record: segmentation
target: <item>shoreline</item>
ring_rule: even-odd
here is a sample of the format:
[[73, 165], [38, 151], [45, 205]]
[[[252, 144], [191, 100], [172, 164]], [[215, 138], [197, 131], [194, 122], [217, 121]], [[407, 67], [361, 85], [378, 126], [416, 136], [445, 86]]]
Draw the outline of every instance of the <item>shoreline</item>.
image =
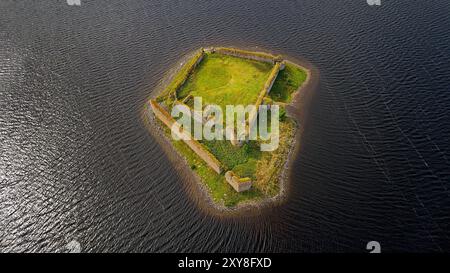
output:
[[231, 217], [242, 216], [260, 215], [264, 210], [273, 209], [285, 203], [288, 199], [292, 168], [293, 163], [297, 157], [300, 150], [301, 136], [303, 132], [306, 114], [304, 108], [310, 101], [314, 90], [317, 85], [319, 78], [318, 69], [306, 60], [294, 61], [290, 58], [286, 58], [285, 61], [302, 69], [306, 72], [306, 79], [298, 89], [293, 93], [291, 102], [286, 105], [287, 116], [295, 122], [295, 131], [289, 146], [286, 160], [282, 165], [282, 169], [278, 175], [279, 183], [279, 192], [273, 196], [260, 199], [247, 201], [240, 203], [233, 207], [228, 207], [213, 200], [212, 195], [207, 187], [196, 173], [190, 169], [186, 158], [177, 151], [158, 124], [156, 119], [147, 102], [152, 98], [158, 96], [171, 81], [185, 62], [189, 60], [195, 52], [195, 50], [184, 55], [179, 62], [168, 70], [154, 90], [146, 101], [142, 113], [144, 124], [152, 136], [160, 146], [176, 171], [182, 181], [183, 188], [192, 200], [203, 211], [210, 214], [222, 217], [231, 216]]

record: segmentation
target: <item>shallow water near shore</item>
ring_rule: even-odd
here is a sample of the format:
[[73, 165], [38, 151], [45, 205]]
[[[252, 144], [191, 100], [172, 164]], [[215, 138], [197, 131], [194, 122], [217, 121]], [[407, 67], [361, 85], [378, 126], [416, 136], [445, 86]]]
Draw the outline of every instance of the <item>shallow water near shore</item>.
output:
[[[84, 251], [157, 251], [208, 251], [277, 252], [364, 251], [368, 241], [379, 241], [383, 251], [450, 251], [450, 144], [448, 140], [450, 129], [450, 60], [450, 5], [444, 1], [383, 1], [380, 7], [369, 6], [365, 1], [163, 1], [82, 1], [81, 7], [69, 6], [63, 1], [1, 1], [0, 7], [0, 251], [58, 251], [75, 239]], [[205, 45], [225, 45], [283, 54], [295, 61], [305, 58], [320, 70], [320, 80], [304, 115], [303, 131], [297, 156], [293, 161], [286, 201], [265, 210], [257, 210], [248, 217], [220, 217], [204, 212], [181, 181], [183, 173], [174, 171], [172, 162], [142, 121], [142, 107], [170, 68], [178, 65], [183, 55]]]

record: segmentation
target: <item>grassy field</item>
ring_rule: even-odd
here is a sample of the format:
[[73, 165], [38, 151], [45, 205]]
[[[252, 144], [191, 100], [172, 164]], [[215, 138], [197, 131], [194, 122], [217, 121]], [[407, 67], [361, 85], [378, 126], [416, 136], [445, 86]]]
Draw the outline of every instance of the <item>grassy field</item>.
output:
[[259, 94], [267, 79], [273, 66], [272, 64], [245, 59], [215, 53], [213, 54], [206, 54], [204, 58], [187, 81], [185, 85], [179, 90], [177, 94], [179, 101], [188, 95], [203, 97], [203, 105], [210, 104], [216, 104], [220, 106], [224, 109], [226, 105], [237, 105], [241, 104], [245, 106], [255, 103]]

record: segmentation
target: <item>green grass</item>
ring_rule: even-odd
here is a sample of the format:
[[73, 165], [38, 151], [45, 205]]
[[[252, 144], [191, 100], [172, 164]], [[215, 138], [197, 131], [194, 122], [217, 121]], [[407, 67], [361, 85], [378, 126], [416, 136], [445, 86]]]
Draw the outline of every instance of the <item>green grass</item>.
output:
[[217, 50], [215, 51], [226, 51], [232, 53], [237, 53], [246, 56], [257, 56], [262, 58], [271, 59], [281, 58], [281, 56], [274, 56], [270, 54], [262, 52], [256, 52], [239, 49], [235, 48], [219, 47], [215, 49]]
[[204, 58], [187, 81], [185, 85], [178, 91], [178, 98], [181, 99], [190, 94], [195, 97], [195, 96], [203, 97], [203, 105], [212, 104], [218, 104], [224, 111], [226, 105], [247, 105], [254, 104], [270, 73], [273, 65], [267, 63], [214, 53], [212, 54], [205, 54]]
[[307, 75], [306, 71], [294, 65], [287, 63], [284, 70], [280, 71], [269, 94], [270, 98], [275, 101], [280, 102], [289, 103], [292, 99], [292, 95], [303, 83], [306, 79]]

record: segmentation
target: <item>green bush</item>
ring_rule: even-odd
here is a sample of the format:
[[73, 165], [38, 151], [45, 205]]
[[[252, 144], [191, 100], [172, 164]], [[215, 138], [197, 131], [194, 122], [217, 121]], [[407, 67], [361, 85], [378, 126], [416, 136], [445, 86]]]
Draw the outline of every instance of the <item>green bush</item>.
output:
[[285, 69], [280, 71], [277, 77], [269, 94], [270, 97], [275, 101], [289, 103], [292, 99], [292, 95], [303, 83], [306, 79], [307, 75], [305, 70], [291, 64], [287, 63]]

